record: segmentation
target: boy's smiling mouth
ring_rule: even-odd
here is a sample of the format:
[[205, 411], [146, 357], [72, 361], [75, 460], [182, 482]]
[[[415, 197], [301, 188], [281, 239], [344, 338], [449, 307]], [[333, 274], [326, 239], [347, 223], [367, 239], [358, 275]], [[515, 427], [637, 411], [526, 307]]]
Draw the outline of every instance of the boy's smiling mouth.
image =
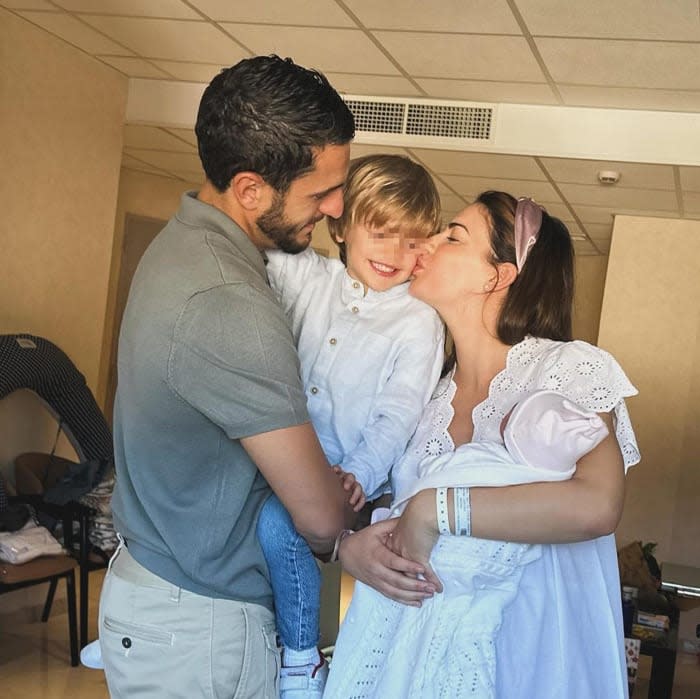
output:
[[396, 267], [391, 266], [378, 262], [370, 260], [369, 262], [374, 271], [383, 276], [390, 276], [396, 273], [397, 269]]

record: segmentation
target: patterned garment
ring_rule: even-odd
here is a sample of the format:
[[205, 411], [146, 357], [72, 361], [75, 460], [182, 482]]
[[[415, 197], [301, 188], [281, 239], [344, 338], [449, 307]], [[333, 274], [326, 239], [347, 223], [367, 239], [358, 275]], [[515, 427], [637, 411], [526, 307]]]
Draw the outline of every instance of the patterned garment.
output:
[[[113, 459], [113, 446], [111, 430], [82, 374], [66, 354], [57, 346], [45, 338], [25, 333], [0, 335], [0, 400], [20, 389], [28, 389], [38, 395], [49, 411], [58, 421], [81, 462], [93, 459]], [[91, 519], [90, 541], [101, 550], [110, 551], [116, 547], [116, 536], [112, 523], [109, 503], [114, 482], [111, 468], [96, 488], [80, 498], [80, 502], [95, 509], [98, 513]]]

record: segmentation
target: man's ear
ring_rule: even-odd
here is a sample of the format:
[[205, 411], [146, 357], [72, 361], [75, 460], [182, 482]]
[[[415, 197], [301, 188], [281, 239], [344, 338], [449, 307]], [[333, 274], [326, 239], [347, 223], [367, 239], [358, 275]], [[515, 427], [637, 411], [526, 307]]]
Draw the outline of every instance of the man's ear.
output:
[[495, 291], [508, 288], [514, 282], [517, 277], [518, 273], [517, 267], [514, 264], [507, 262], [497, 264], [497, 280], [492, 290]]
[[243, 208], [247, 210], [253, 210], [261, 208], [267, 209], [270, 206], [267, 200], [270, 196], [271, 188], [258, 173], [248, 171], [236, 173], [231, 181], [230, 188], [232, 194]]

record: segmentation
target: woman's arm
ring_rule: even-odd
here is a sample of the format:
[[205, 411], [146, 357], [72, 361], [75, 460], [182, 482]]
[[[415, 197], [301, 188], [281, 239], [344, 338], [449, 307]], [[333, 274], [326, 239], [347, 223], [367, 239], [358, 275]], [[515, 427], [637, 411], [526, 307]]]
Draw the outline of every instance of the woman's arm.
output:
[[[480, 538], [528, 543], [568, 543], [596, 538], [614, 531], [621, 517], [624, 498], [624, 465], [610, 414], [601, 414], [609, 430], [609, 435], [594, 449], [579, 460], [575, 474], [570, 480], [512, 486], [470, 489], [471, 509], [471, 535]], [[438, 533], [434, 488], [420, 492], [411, 499], [403, 513], [391, 539], [391, 548], [395, 553], [426, 565]], [[454, 531], [454, 508], [452, 495], [448, 494], [450, 527]]]

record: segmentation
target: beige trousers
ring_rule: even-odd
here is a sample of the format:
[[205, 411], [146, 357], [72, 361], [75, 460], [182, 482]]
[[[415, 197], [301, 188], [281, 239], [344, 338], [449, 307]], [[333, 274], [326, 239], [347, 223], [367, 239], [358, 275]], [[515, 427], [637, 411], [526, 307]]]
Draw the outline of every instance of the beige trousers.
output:
[[110, 695], [115, 699], [167, 698], [208, 699], [278, 699], [279, 652], [277, 648], [274, 615], [259, 605], [205, 597], [174, 586], [150, 572], [134, 560], [122, 544], [114, 556], [104, 582], [100, 602], [99, 629], [100, 641]]

